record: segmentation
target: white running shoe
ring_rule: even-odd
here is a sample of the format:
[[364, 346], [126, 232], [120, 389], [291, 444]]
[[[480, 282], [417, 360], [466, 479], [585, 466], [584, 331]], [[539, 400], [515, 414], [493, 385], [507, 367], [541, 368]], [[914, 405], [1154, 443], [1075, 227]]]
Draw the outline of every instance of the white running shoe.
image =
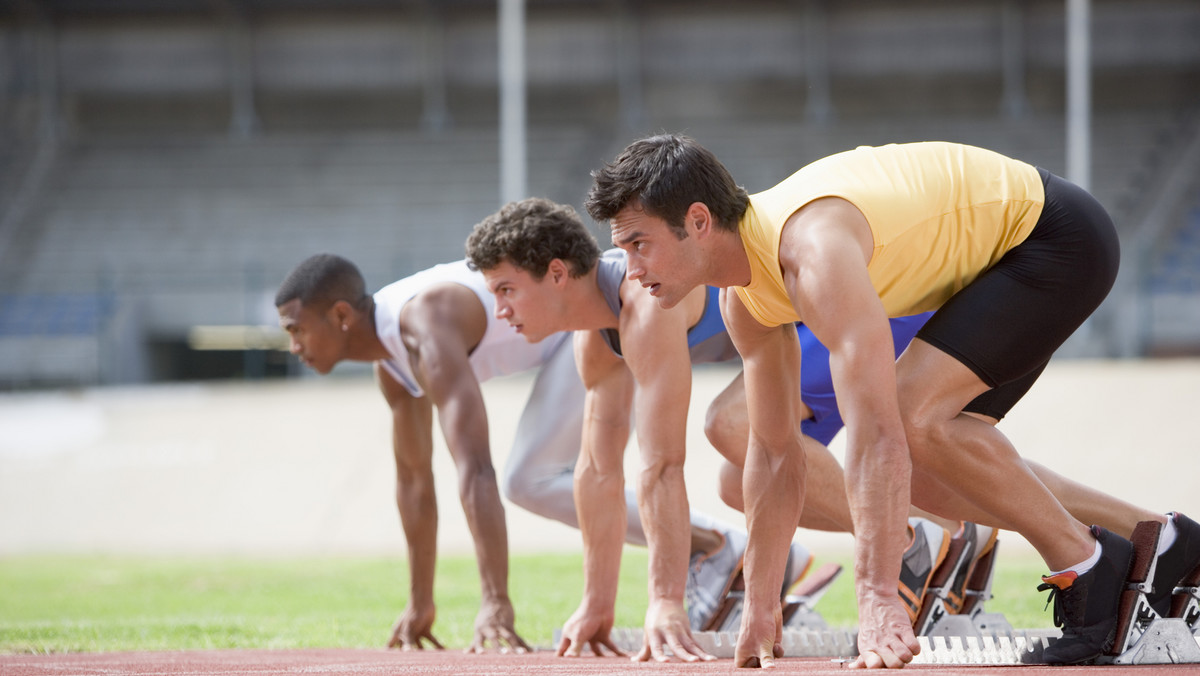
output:
[[687, 585], [685, 590], [686, 606], [690, 625], [693, 630], [703, 630], [728, 593], [735, 577], [740, 572], [742, 557], [746, 547], [747, 537], [745, 533], [732, 528], [718, 526], [714, 529], [722, 539], [721, 546], [714, 551], [694, 553], [689, 563]]

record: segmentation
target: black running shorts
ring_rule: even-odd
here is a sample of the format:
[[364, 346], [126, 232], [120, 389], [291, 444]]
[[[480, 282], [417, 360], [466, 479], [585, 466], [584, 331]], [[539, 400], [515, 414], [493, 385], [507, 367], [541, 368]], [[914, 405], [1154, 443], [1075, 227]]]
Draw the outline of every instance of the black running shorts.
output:
[[1057, 348], [1093, 313], [1113, 286], [1119, 263], [1119, 242], [1113, 223], [1103, 207], [1088, 192], [1064, 179], [1039, 169], [1046, 190], [1043, 211], [1027, 239], [1004, 255], [999, 262], [948, 300], [919, 331], [916, 336], [956, 358], [993, 388], [970, 403], [964, 410], [1001, 419], [1032, 386]]

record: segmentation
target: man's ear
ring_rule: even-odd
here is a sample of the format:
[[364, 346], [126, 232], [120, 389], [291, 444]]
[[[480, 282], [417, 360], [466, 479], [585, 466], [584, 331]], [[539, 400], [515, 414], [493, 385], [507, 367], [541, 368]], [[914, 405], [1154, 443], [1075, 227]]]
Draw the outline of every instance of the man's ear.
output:
[[357, 316], [353, 306], [348, 302], [344, 300], [338, 300], [332, 304], [327, 315], [330, 321], [338, 329], [342, 331], [347, 331], [354, 322]]
[[570, 267], [566, 262], [558, 258], [550, 260], [547, 270], [547, 275], [552, 283], [560, 286], [570, 277]]
[[688, 207], [684, 218], [685, 230], [690, 234], [694, 234], [702, 238], [716, 226], [712, 215], [707, 205], [701, 202], [694, 202]]

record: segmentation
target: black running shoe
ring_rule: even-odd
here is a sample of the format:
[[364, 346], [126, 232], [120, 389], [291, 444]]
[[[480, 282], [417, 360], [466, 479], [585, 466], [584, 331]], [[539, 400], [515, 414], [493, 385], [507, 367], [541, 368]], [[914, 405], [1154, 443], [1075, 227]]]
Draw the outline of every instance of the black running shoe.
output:
[[1075, 664], [1091, 662], [1108, 651], [1114, 642], [1117, 622], [1118, 601], [1127, 579], [1134, 549], [1129, 541], [1098, 526], [1092, 526], [1091, 531], [1101, 545], [1101, 556], [1093, 568], [1082, 574], [1070, 572], [1044, 578], [1038, 590], [1051, 592], [1046, 604], [1054, 602], [1054, 624], [1062, 628], [1063, 636], [1044, 650], [1044, 659], [1051, 664]]
[[1200, 524], [1181, 514], [1176, 512], [1169, 515], [1176, 528], [1176, 539], [1168, 550], [1157, 557], [1152, 592], [1146, 596], [1153, 609], [1161, 616], [1167, 616], [1171, 603], [1171, 596], [1174, 588], [1200, 565]]

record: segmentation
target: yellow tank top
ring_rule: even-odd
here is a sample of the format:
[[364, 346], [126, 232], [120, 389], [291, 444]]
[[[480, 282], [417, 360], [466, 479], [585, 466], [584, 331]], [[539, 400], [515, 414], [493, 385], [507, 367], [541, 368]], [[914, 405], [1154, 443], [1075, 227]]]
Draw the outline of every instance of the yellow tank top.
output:
[[785, 221], [805, 204], [823, 197], [839, 197], [852, 203], [863, 213], [872, 230], [875, 246], [867, 270], [890, 318], [935, 310], [1028, 236], [1040, 216], [1044, 200], [1044, 188], [1037, 168], [994, 152], [960, 144], [931, 142], [856, 148], [809, 164], [776, 186], [750, 197], [750, 205], [738, 228], [753, 271], [750, 285], [734, 288], [754, 318], [771, 327], [800, 320], [785, 289], [779, 263], [779, 241]]

